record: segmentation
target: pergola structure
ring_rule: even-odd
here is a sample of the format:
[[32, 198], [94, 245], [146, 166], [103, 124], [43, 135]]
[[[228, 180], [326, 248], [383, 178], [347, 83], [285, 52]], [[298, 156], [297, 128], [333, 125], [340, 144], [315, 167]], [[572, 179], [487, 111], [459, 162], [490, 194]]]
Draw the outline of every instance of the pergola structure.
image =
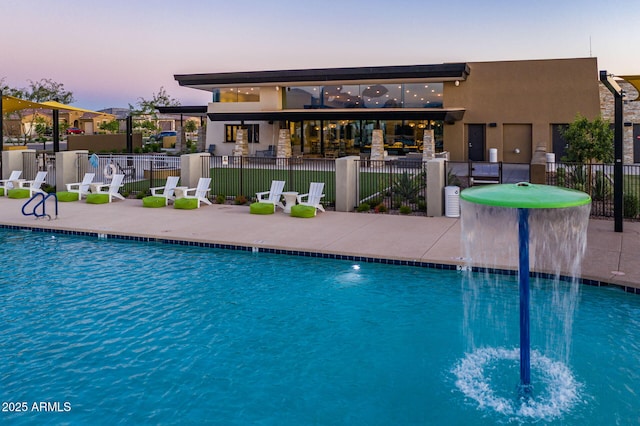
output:
[[[58, 115], [60, 110], [67, 111], [73, 111], [87, 113], [92, 113], [101, 114], [101, 113], [60, 103], [56, 101], [37, 102], [21, 99], [13, 96], [5, 95], [0, 96], [0, 108], [3, 112], [0, 116], [0, 133], [3, 139], [3, 120], [5, 115], [17, 111], [25, 109], [47, 109], [53, 111], [53, 132], [54, 152], [59, 151], [59, 142]], [[4, 140], [0, 144], [0, 151], [3, 151]]]

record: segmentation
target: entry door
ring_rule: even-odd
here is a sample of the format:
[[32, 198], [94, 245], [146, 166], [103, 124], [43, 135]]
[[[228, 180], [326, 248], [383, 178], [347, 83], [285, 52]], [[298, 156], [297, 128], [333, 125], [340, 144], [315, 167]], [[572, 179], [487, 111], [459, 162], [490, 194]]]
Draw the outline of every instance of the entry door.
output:
[[640, 163], [640, 124], [634, 124], [633, 127], [633, 143], [634, 155], [633, 153], [634, 158], [634, 160], [633, 158], [634, 163]]
[[553, 153], [555, 153], [555, 158], [558, 163], [561, 159], [565, 156], [568, 145], [562, 134], [563, 129], [567, 127], [567, 124], [552, 124], [552, 145]]
[[467, 124], [468, 146], [468, 157], [469, 161], [485, 161], [485, 124]]

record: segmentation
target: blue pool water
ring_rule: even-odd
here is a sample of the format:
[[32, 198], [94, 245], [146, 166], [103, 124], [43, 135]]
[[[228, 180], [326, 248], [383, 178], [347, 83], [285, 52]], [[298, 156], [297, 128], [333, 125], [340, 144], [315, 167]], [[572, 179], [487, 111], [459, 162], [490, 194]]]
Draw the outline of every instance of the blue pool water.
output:
[[[496, 342], [485, 350], [506, 356], [469, 361], [463, 327], [463, 275], [458, 272], [244, 252], [0, 230], [4, 264], [0, 280], [0, 394], [3, 405], [0, 420], [3, 424], [164, 424], [383, 425], [524, 424], [591, 425], [640, 423], [640, 298], [614, 289], [583, 287], [574, 325], [568, 371], [556, 375], [572, 392], [561, 411], [544, 408], [533, 414], [504, 408], [504, 401], [512, 400], [518, 380], [518, 367], [507, 358], [517, 344], [517, 322], [503, 322], [507, 333], [486, 331]], [[472, 377], [480, 370], [492, 393], [475, 399], [463, 392], [460, 376]], [[504, 277], [515, 285], [496, 295], [518, 310], [515, 278]], [[547, 364], [531, 367], [534, 386], [556, 371]], [[532, 336], [543, 334], [544, 324], [533, 323]], [[537, 384], [539, 394], [546, 392], [544, 383]], [[27, 412], [15, 412], [25, 402]]]

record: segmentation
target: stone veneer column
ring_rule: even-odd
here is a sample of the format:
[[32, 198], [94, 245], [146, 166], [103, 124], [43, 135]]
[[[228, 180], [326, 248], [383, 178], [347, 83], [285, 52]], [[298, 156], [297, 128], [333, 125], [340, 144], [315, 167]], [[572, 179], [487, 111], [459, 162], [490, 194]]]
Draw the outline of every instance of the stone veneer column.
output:
[[289, 129], [280, 129], [279, 134], [277, 146], [277, 158], [290, 158], [292, 155], [291, 138]]
[[383, 133], [381, 129], [373, 129], [372, 140], [370, 160], [384, 160], [384, 142]]
[[236, 143], [231, 155], [239, 157], [242, 156], [246, 156], [249, 154], [248, 145], [248, 135], [246, 129], [238, 129], [236, 136]]
[[206, 127], [204, 126], [200, 126], [197, 131], [198, 149], [198, 151], [202, 152], [208, 150], [208, 147], [206, 143]]
[[[602, 118], [613, 124], [614, 120], [614, 97], [602, 83], [599, 83], [600, 95], [600, 107]], [[634, 164], [634, 150], [633, 126], [623, 126], [623, 162], [626, 164]], [[632, 101], [630, 102], [625, 102], [623, 106], [623, 122], [629, 123], [640, 124], [640, 101]], [[624, 80], [617, 82], [625, 92], [626, 99], [635, 99], [637, 92], [633, 86]], [[557, 158], [558, 162], [561, 159]]]
[[423, 139], [423, 156], [422, 161], [426, 162], [435, 158], [434, 130], [430, 129], [425, 129]]

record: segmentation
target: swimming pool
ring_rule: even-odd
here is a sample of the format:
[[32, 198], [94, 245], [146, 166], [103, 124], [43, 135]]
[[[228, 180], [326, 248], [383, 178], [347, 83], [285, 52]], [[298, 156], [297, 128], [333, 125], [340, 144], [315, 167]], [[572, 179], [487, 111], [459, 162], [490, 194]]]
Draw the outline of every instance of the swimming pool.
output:
[[[16, 424], [67, 422], [74, 424], [275, 424], [282, 425], [492, 424], [513, 421], [513, 417], [479, 405], [459, 391], [454, 374], [465, 354], [461, 275], [457, 272], [192, 247], [0, 230], [5, 263], [0, 281], [0, 374], [3, 408], [0, 418]], [[570, 368], [580, 388], [580, 401], [560, 417], [546, 419], [546, 424], [631, 424], [640, 422], [640, 378], [635, 368], [640, 364], [640, 298], [616, 290], [584, 287], [575, 322]], [[504, 323], [512, 334], [518, 325]], [[510, 300], [509, 289], [501, 297]]]

